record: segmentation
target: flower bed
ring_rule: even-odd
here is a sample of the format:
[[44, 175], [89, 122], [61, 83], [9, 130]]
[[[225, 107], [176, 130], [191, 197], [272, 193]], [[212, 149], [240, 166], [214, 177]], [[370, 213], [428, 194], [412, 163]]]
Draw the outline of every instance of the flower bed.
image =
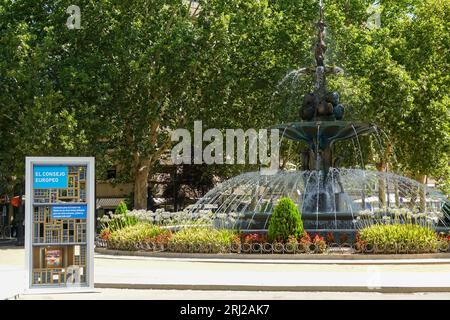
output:
[[157, 243], [163, 239], [170, 238], [171, 234], [170, 232], [159, 227], [146, 223], [138, 223], [138, 224], [120, 229], [107, 234], [107, 238], [103, 233], [104, 239], [107, 243], [107, 247], [113, 249], [120, 250], [124, 250], [131, 251], [138, 250], [142, 244], [153, 243]]
[[167, 226], [167, 225], [188, 224], [211, 224], [214, 216], [212, 212], [207, 210], [200, 210], [198, 214], [194, 217], [187, 211], [169, 212], [162, 209], [157, 209], [156, 211], [138, 210], [127, 210], [119, 212], [117, 209], [115, 213], [107, 214], [98, 219], [102, 228], [119, 229], [126, 226], [140, 222], [144, 222], [156, 225]]
[[184, 228], [180, 231], [173, 234], [169, 241], [168, 250], [174, 252], [206, 253], [222, 253], [229, 252], [234, 239], [235, 239], [236, 233], [229, 230], [221, 230], [210, 228], [200, 227]]
[[159, 226], [155, 226], [147, 223], [138, 223], [137, 225], [128, 227], [112, 232], [103, 232], [96, 246], [117, 250], [185, 253], [260, 254], [332, 254], [336, 253], [377, 254], [431, 253], [444, 252], [449, 252], [450, 236], [446, 235], [436, 235], [433, 231], [423, 230], [416, 227], [405, 230], [404, 226], [397, 228], [393, 228], [394, 225], [384, 226], [373, 226], [362, 231], [357, 237], [355, 243], [344, 242], [339, 244], [334, 242], [334, 238], [329, 236], [325, 238], [318, 234], [312, 235], [305, 232], [299, 239], [292, 236], [285, 242], [276, 241], [272, 242], [268, 241], [267, 236], [260, 234], [240, 234], [234, 231], [213, 229], [209, 227], [188, 227], [176, 232], [172, 232]]
[[[169, 213], [159, 209], [155, 212], [147, 211], [127, 211], [126, 207], [116, 210], [115, 214], [101, 220], [103, 229], [96, 246], [105, 247], [109, 249], [131, 251], [150, 251], [186, 253], [224, 253], [247, 254], [320, 254], [343, 253], [378, 254], [428, 253], [449, 252], [450, 234], [437, 234], [428, 224], [414, 223], [407, 211], [394, 212], [395, 219], [389, 223], [371, 223], [362, 228], [352, 241], [346, 233], [336, 235], [332, 233], [311, 235], [306, 232], [301, 233], [302, 227], [301, 216], [289, 199], [286, 199], [284, 206], [277, 206], [279, 215], [271, 220], [272, 228], [268, 234], [244, 234], [234, 230], [212, 228], [214, 216], [211, 212], [202, 212], [202, 219], [193, 221], [187, 212]], [[287, 227], [282, 226], [285, 220], [290, 222]]]
[[358, 250], [364, 253], [433, 253], [441, 251], [448, 251], [448, 246], [449, 242], [447, 238], [438, 235], [430, 228], [415, 224], [391, 224], [387, 225], [373, 225], [360, 231], [357, 241], [356, 246]]
[[407, 208], [380, 208], [382, 209], [368, 210], [364, 210], [359, 212], [354, 222], [357, 227], [361, 229], [366, 228], [372, 225], [383, 224], [410, 224], [419, 225], [432, 228], [440, 221], [444, 219], [443, 212], [437, 211], [420, 212], [411, 210]]

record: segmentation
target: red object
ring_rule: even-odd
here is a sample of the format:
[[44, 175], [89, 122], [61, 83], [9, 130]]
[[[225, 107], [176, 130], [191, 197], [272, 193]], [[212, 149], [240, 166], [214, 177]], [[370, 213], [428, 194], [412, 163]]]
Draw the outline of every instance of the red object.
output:
[[311, 236], [310, 236], [305, 230], [304, 233], [300, 240], [301, 243], [308, 244], [312, 242]]
[[261, 243], [265, 241], [264, 237], [260, 234], [255, 233], [253, 234], [246, 234], [244, 237], [244, 242], [247, 243]]
[[17, 197], [13, 197], [11, 200], [11, 205], [15, 207], [20, 207], [21, 203], [21, 196], [15, 196]]

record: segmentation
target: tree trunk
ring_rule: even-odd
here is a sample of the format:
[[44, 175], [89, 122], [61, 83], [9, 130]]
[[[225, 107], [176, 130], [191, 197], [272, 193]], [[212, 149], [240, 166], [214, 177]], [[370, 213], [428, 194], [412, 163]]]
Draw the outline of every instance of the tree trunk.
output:
[[[171, 143], [170, 134], [164, 143], [158, 148], [157, 148], [146, 158], [137, 152], [134, 155], [134, 203], [135, 209], [143, 209], [147, 210], [148, 196], [148, 181], [149, 177], [152, 173], [153, 166], [159, 158], [169, 147]], [[159, 122], [155, 121], [150, 124], [151, 133], [149, 141], [150, 145], [155, 146], [157, 145], [157, 139], [159, 135]]]
[[259, 201], [259, 183], [255, 185], [254, 190], [253, 192], [252, 190], [252, 199], [250, 204], [249, 209], [255, 211]]
[[382, 208], [386, 208], [387, 206], [386, 186], [384, 179], [379, 179], [378, 186], [379, 184], [378, 196], [379, 194], [380, 206]]
[[422, 212], [426, 212], [426, 195], [425, 191], [426, 183], [426, 175], [420, 175], [420, 174], [416, 176], [416, 181], [417, 181], [422, 184], [422, 185], [419, 190], [420, 204], [420, 211]]
[[[380, 208], [386, 208], [387, 203], [386, 194], [386, 185], [385, 181], [382, 176], [381, 178], [378, 179], [378, 194], [380, 206]], [[376, 168], [377, 166], [377, 170], [381, 172], [385, 172], [386, 168], [386, 163], [384, 162], [380, 162], [382, 163], [377, 163]]]
[[[380, 208], [386, 208], [387, 204], [387, 197], [389, 197], [386, 182], [383, 178], [379, 178], [381, 179], [378, 179], [378, 193], [380, 204]], [[376, 167], [379, 172], [386, 172], [388, 169], [388, 162], [390, 155], [392, 152], [392, 145], [388, 144], [384, 152], [383, 157], [380, 162], [376, 164]]]
[[399, 190], [399, 186], [397, 181], [396, 180], [394, 185], [395, 195], [395, 203], [397, 208], [400, 208], [400, 199]]
[[134, 179], [134, 208], [140, 210], [138, 209], [143, 209], [147, 210], [148, 188], [148, 179], [150, 171], [150, 167], [148, 161], [138, 161], [139, 157], [137, 155], [135, 158], [137, 162], [135, 166]]
[[[134, 205], [135, 209], [140, 210], [144, 209], [147, 210], [148, 198], [148, 182], [150, 171], [150, 167], [152, 163], [151, 159], [145, 159], [139, 152], [135, 152], [134, 155]], [[149, 142], [152, 146], [156, 144], [157, 134], [159, 126], [159, 122], [152, 122], [150, 125], [151, 130]]]

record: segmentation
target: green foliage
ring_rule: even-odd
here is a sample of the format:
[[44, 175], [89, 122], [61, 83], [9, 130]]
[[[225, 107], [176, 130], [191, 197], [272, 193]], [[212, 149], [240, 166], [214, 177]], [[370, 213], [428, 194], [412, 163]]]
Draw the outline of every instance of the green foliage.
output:
[[175, 226], [184, 225], [200, 225], [204, 226], [213, 224], [214, 215], [212, 211], [202, 211], [201, 216], [194, 219], [189, 211], [169, 212], [162, 209], [157, 209], [155, 212], [143, 210], [139, 210], [127, 211], [125, 215], [136, 218], [139, 222], [146, 222], [158, 225]]
[[403, 116], [399, 122], [399, 134], [396, 146], [400, 154], [402, 167], [405, 171], [409, 171], [414, 175], [431, 175], [437, 179], [444, 191], [449, 192], [450, 177], [449, 173], [450, 151], [450, 78], [445, 70], [450, 69], [450, 23], [448, 17], [450, 13], [450, 1], [433, 0], [417, 1], [409, 0], [412, 4], [408, 10], [403, 12], [400, 19], [395, 20], [395, 27], [391, 29], [390, 40], [387, 45], [394, 59], [403, 66], [413, 82], [413, 107], [404, 111]]
[[294, 236], [298, 239], [303, 233], [303, 224], [301, 219], [301, 215], [298, 208], [293, 201], [289, 198], [282, 198], [275, 207], [269, 223], [269, 227], [268, 232], [269, 241], [287, 241], [290, 236]]
[[[169, 132], [178, 127], [191, 129], [194, 120], [202, 120], [205, 128], [263, 128], [282, 121], [297, 120], [301, 95], [312, 89], [313, 79], [305, 76], [279, 87], [279, 82], [290, 69], [314, 65], [311, 50], [318, 10], [318, 0], [280, 1], [214, 0], [200, 1], [201, 9], [196, 18], [191, 17], [185, 1], [168, 0], [138, 1], [83, 0], [77, 2], [82, 12], [81, 30], [68, 30], [65, 26], [70, 1], [19, 0], [0, 1], [0, 192], [10, 192], [23, 183], [24, 157], [36, 155], [91, 155], [97, 158], [97, 172], [101, 172], [115, 163], [124, 168], [116, 182], [140, 180], [140, 191], [146, 192], [146, 181], [162, 155], [171, 148]], [[411, 174], [432, 175], [446, 191], [450, 190], [450, 118], [450, 78], [447, 71], [450, 67], [450, 0], [380, 0], [382, 28], [370, 30], [365, 25], [371, 0], [327, 0], [325, 13], [329, 32], [327, 40], [327, 64], [344, 67], [346, 77], [329, 78], [329, 89], [340, 91], [348, 120], [371, 122], [380, 126], [395, 147], [396, 159], [390, 159], [390, 167]], [[207, 167], [217, 176], [229, 176], [248, 168], [244, 166]], [[352, 147], [338, 146], [343, 149], [344, 163], [349, 166], [360, 165]], [[365, 163], [377, 161], [377, 144], [365, 144]], [[282, 149], [282, 159], [299, 164], [298, 148]], [[147, 198], [135, 189], [135, 201], [145, 202]]]
[[98, 219], [100, 223], [101, 230], [108, 230], [112, 232], [125, 228], [133, 226], [140, 222], [136, 216], [127, 214], [127, 210], [123, 213], [113, 214], [110, 215], [106, 214], [102, 217]]
[[391, 246], [400, 245], [411, 250], [417, 250], [422, 248], [426, 248], [430, 251], [436, 251], [439, 244], [439, 240], [434, 230], [433, 229], [416, 224], [390, 224], [386, 225], [375, 225], [362, 229], [359, 234], [359, 239], [370, 245], [383, 249], [387, 246]]
[[205, 251], [206, 248], [209, 252], [216, 253], [226, 251], [231, 245], [236, 236], [236, 232], [231, 230], [221, 229], [220, 230], [211, 228], [199, 227], [193, 227], [191, 228], [185, 228], [174, 234], [170, 240], [171, 247], [176, 251], [189, 250], [186, 248], [191, 248], [191, 251]]
[[138, 224], [130, 226], [125, 227], [114, 231], [108, 236], [108, 248], [120, 250], [128, 250], [132, 251], [136, 250], [136, 245], [141, 243], [150, 241], [155, 238], [161, 235], [170, 234], [170, 231], [161, 228], [157, 226], [151, 225], [147, 223], [138, 223]]
[[126, 215], [127, 211], [128, 211], [126, 203], [122, 201], [122, 203], [121, 201], [115, 210], [115, 214], [118, 215]]

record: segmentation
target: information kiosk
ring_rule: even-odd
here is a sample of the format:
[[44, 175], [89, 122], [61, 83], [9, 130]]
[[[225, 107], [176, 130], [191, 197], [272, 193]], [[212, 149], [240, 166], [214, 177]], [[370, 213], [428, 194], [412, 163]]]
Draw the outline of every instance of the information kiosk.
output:
[[94, 254], [95, 178], [95, 158], [62, 158], [27, 157], [26, 162], [26, 197], [25, 242], [28, 289], [51, 289], [55, 290], [59, 288], [84, 289], [92, 289], [94, 284], [93, 261]]

